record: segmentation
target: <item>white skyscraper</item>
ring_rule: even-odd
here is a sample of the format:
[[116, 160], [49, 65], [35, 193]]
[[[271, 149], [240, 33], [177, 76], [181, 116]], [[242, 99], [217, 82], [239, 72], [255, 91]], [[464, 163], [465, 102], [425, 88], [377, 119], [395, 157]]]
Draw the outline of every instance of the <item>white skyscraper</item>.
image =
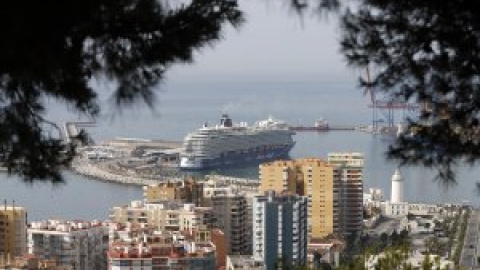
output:
[[403, 202], [403, 180], [398, 169], [396, 169], [392, 177], [392, 181], [391, 198], [391, 202], [394, 203], [398, 203]]

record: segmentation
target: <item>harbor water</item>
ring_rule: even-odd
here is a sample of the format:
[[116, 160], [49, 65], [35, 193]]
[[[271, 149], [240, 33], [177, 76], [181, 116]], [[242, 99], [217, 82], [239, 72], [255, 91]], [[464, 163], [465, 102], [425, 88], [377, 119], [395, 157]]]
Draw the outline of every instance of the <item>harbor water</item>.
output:
[[[120, 112], [109, 106], [108, 93], [102, 98], [104, 113], [98, 120], [97, 126], [88, 130], [97, 143], [116, 137], [125, 137], [174, 140], [179, 142], [189, 132], [202, 126], [205, 122], [214, 125], [222, 113], [229, 113], [234, 121], [251, 122], [272, 116], [293, 124], [311, 125], [316, 119], [325, 118], [331, 123], [341, 125], [350, 125], [369, 124], [372, 111], [367, 107], [368, 101], [355, 86], [355, 82], [347, 80], [342, 82], [319, 81], [315, 82], [270, 82], [266, 81], [246, 82], [233, 81], [229, 82], [172, 82], [162, 85], [154, 111], [141, 106]], [[29, 220], [52, 218], [75, 219], [107, 219], [109, 207], [142, 198], [142, 191], [140, 187], [101, 182], [68, 172], [64, 172], [66, 183], [54, 186], [49, 183], [25, 183], [16, 177], [9, 177], [5, 174], [0, 174], [0, 199], [23, 206], [27, 208]], [[291, 153], [292, 158], [316, 157], [325, 158], [328, 152], [348, 151], [363, 152], [365, 156], [364, 188], [382, 188], [387, 199], [390, 195], [390, 181], [397, 164], [386, 160], [385, 153], [391, 141], [382, 137], [354, 131], [330, 131], [328, 132], [298, 132], [294, 137], [296, 144]], [[476, 168], [458, 168], [458, 185], [447, 187], [434, 181], [435, 172], [421, 167], [401, 168], [405, 184], [405, 199], [412, 202], [448, 202], [457, 203], [468, 202], [476, 206], [480, 202], [476, 184], [480, 170]], [[85, 120], [73, 114], [65, 113], [66, 108], [58, 104], [49, 104], [49, 117], [60, 123], [64, 121]], [[258, 178], [258, 166], [223, 170], [219, 169], [217, 173], [235, 176]], [[400, 112], [397, 118], [403, 117]]]

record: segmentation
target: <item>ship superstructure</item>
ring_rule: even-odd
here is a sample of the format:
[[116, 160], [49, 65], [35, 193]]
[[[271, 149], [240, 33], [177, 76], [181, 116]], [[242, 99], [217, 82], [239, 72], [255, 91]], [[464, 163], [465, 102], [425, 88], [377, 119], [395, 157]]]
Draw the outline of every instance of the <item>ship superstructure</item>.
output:
[[292, 138], [295, 132], [289, 130], [287, 124], [281, 121], [277, 121], [270, 118], [266, 120], [260, 121], [249, 127], [246, 123], [234, 124], [229, 116], [224, 114], [220, 120], [220, 124], [209, 128], [206, 124], [201, 128], [187, 135], [184, 141], [184, 150], [181, 156], [180, 168], [185, 169], [205, 169], [230, 165], [239, 165], [243, 163], [248, 163], [259, 162], [278, 158], [287, 157], [289, 152], [295, 143]]

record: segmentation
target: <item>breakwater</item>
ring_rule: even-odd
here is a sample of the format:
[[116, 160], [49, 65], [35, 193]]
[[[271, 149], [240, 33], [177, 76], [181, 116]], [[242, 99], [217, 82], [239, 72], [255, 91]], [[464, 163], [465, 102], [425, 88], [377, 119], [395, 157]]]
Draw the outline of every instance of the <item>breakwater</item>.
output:
[[[75, 162], [72, 166], [72, 171], [77, 174], [90, 178], [102, 181], [128, 185], [142, 186], [157, 184], [163, 181], [158, 179], [141, 177], [131, 175], [121, 174], [114, 173], [106, 169], [91, 163], [85, 163]], [[181, 179], [169, 178], [170, 181], [176, 181]]]
[[[140, 174], [126, 170], [118, 170], [118, 168], [113, 166], [107, 162], [105, 163], [91, 163], [82, 159], [80, 160], [76, 160], [72, 165], [72, 171], [77, 174], [82, 176], [101, 181], [110, 182], [119, 184], [139, 186], [156, 185], [161, 183], [183, 181], [185, 177], [180, 175], [176, 176], [149, 175], [145, 174]], [[258, 179], [251, 179], [234, 177], [219, 175], [208, 175], [198, 181], [201, 182], [211, 179], [218, 183], [226, 185], [234, 185], [254, 190], [258, 187], [259, 183]]]

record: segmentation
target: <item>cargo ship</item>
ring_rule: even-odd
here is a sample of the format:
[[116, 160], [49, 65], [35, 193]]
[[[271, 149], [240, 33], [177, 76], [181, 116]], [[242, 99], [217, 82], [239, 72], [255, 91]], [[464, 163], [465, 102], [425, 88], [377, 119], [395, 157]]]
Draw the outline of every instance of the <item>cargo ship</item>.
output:
[[313, 126], [305, 126], [301, 125], [295, 126], [289, 126], [289, 129], [295, 131], [328, 131], [330, 128], [328, 122], [324, 119], [319, 119], [317, 120], [316, 120]]

